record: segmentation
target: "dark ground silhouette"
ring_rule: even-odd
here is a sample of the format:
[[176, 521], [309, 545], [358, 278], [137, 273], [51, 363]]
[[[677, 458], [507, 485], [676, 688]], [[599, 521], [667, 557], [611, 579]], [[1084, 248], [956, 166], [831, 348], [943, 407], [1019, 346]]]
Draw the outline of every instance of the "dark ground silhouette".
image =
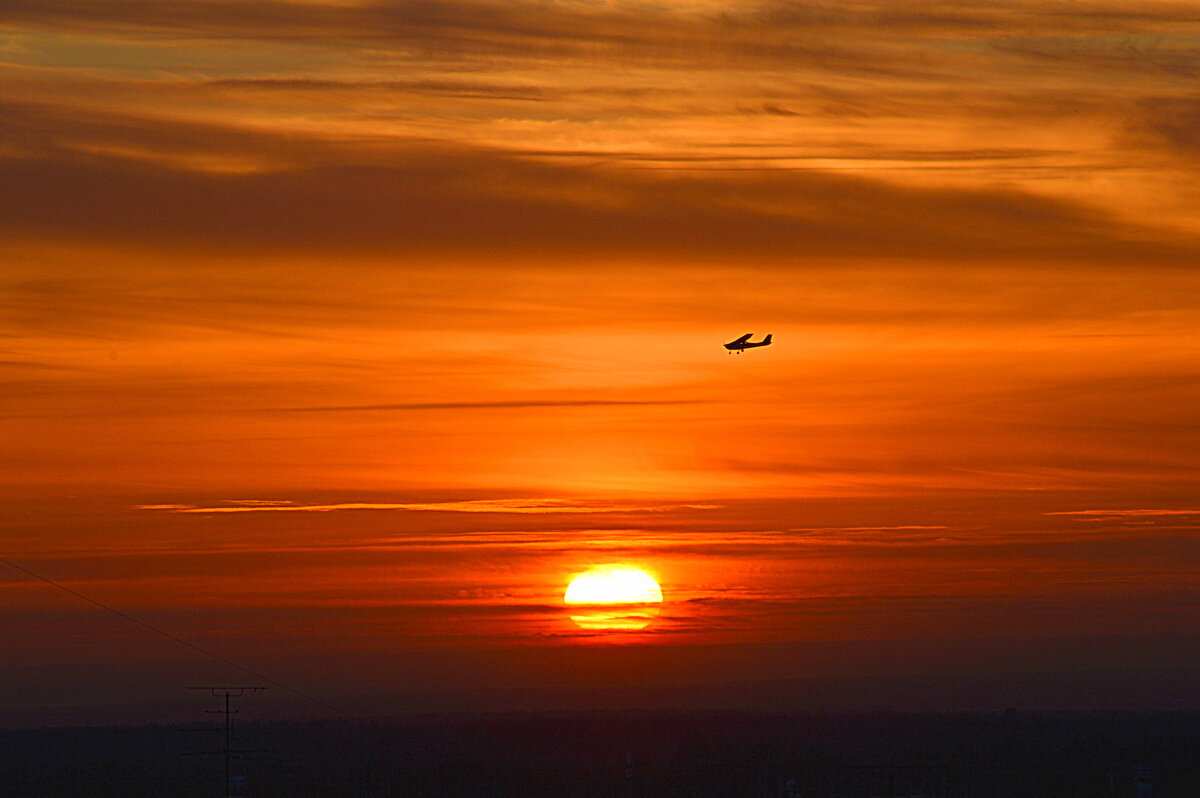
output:
[[[1200, 713], [1008, 713], [828, 715], [773, 715], [726, 713], [578, 713], [428, 716], [370, 721], [280, 721], [243, 723], [235, 732], [234, 747], [268, 750], [236, 760], [232, 771], [245, 779], [244, 796], [592, 796], [705, 798], [709, 796], [802, 796], [806, 798], [1016, 798], [1020, 796], [1055, 798], [1133, 798], [1150, 786], [1155, 797], [1200, 795]], [[0, 794], [8, 796], [224, 796], [221, 756], [181, 756], [188, 751], [220, 749], [223, 738], [216, 726], [162, 726], [57, 728], [0, 731]]]

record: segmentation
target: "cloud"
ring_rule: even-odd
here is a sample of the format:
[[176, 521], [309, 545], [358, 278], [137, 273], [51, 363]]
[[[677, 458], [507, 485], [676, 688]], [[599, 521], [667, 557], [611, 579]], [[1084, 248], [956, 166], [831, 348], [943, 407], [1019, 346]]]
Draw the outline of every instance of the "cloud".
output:
[[458, 0], [400, 0], [359, 4], [295, 2], [202, 2], [46, 2], [42, 0], [12, 0], [0, 8], [0, 22], [19, 27], [66, 29], [134, 38], [242, 39], [299, 44], [315, 49], [333, 43], [371, 47], [377, 60], [402, 49], [405, 59], [487, 64], [501, 58], [529, 62], [552, 57], [561, 63], [576, 59], [601, 59], [643, 64], [706, 65], [802, 64], [853, 73], [912, 75], [929, 71], [922, 63], [879, 50], [878, 43], [903, 35], [937, 35], [940, 28], [966, 32], [966, 14], [825, 11], [799, 14], [790, 4], [768, 3], [765, 8], [738, 10], [726, 6], [510, 2]]
[[223, 506], [165, 505], [136, 505], [135, 510], [167, 510], [173, 512], [198, 514], [268, 512], [328, 512], [350, 510], [390, 510], [468, 513], [567, 514], [623, 513], [636, 512], [663, 512], [681, 509], [699, 510], [718, 509], [719, 505], [696, 504], [639, 506], [616, 504], [589, 504], [581, 501], [561, 499], [494, 499], [449, 502], [399, 503], [376, 503], [360, 502], [329, 504], [293, 504], [289, 502], [258, 500], [240, 500]]
[[364, 81], [304, 78], [228, 78], [209, 81], [204, 85], [215, 88], [277, 93], [296, 93], [326, 96], [332, 93], [411, 94], [466, 98], [544, 102], [557, 93], [547, 87], [529, 84], [439, 79]]
[[475, 409], [561, 408], [665, 406], [686, 405], [705, 403], [701, 400], [613, 400], [585, 399], [583, 400], [548, 400], [469, 402], [400, 403], [373, 405], [322, 406], [306, 407], [279, 408], [279, 412], [346, 412], [369, 411], [409, 411]]
[[1109, 37], [1053, 36], [1014, 36], [994, 39], [992, 46], [998, 50], [1032, 61], [1050, 61], [1061, 67], [1073, 67], [1094, 76], [1107, 73], [1125, 76], [1140, 73], [1158, 76], [1164, 73], [1183, 78], [1193, 78], [1200, 74], [1200, 57], [1187, 37], [1178, 36], [1138, 37], [1130, 28], [1118, 29], [1113, 31], [1122, 35]]
[[1138, 518], [1143, 517], [1155, 517], [1200, 515], [1200, 510], [1186, 509], [1117, 509], [1111, 510], [1092, 509], [1088, 510], [1046, 512], [1045, 515], [1058, 516], [1071, 516], [1117, 518], [1128, 517]]
[[31, 360], [0, 359], [0, 368], [7, 369], [21, 370], [30, 369], [60, 371], [73, 371], [78, 370], [78, 367], [66, 365], [40, 362]]
[[[158, 157], [154, 142], [171, 136], [170, 130], [128, 119], [102, 133], [108, 143], [89, 153], [70, 143], [70, 121], [56, 128], [64, 144], [0, 162], [0, 232], [11, 240], [102, 243], [201, 252], [332, 254], [504, 253], [513, 257], [543, 253], [588, 255], [649, 254], [724, 256], [919, 256], [942, 259], [991, 258], [1021, 254], [1074, 259], [1180, 258], [1191, 251], [1160, 233], [1125, 224], [1099, 209], [1007, 189], [961, 189], [903, 187], [875, 179], [820, 171], [635, 172], [547, 162], [486, 148], [437, 146], [422, 141], [396, 142], [386, 153], [372, 152], [368, 164], [315, 144], [300, 167], [281, 164], [248, 173], [184, 168], [173, 155]], [[228, 133], [222, 146], [249, 154], [269, 151], [274, 136]], [[29, 124], [11, 134], [20, 142], [45, 124]], [[281, 150], [283, 158], [302, 156], [294, 141]], [[26, 108], [18, 115], [27, 122], [38, 113]], [[113, 155], [114, 148], [146, 156]], [[129, 148], [113, 145], [121, 137], [131, 141]], [[86, 121], [80, 130], [98, 132]]]
[[[212, 251], [411, 255], [426, 252], [611, 255], [924, 257], [954, 260], [1017, 256], [1098, 261], [1194, 258], [1194, 239], [1157, 230], [1164, 218], [1148, 214], [1127, 188], [1134, 165], [1109, 145], [1134, 97], [1158, 91], [1165, 106], [1142, 111], [1156, 145], [1189, 146], [1189, 110], [1168, 107], [1192, 49], [1185, 37], [1150, 38], [1188, 19], [1178, 4], [1099, 3], [1050, 9], [1040, 2], [1014, 2], [1000, 10], [946, 2], [823, 4], [428, 2], [63, 2], [12, 0], [0, 12], [27, 48], [9, 66], [0, 151], [16, 153], [0, 171], [2, 184], [26, 187], [0, 198], [5, 237]], [[1131, 59], [1147, 76], [1145, 86], [1116, 85], [1105, 65]], [[1028, 82], [1029, 69], [1049, 59], [1075, 67], [1051, 86]], [[272, 49], [262, 61], [238, 59], [228, 44], [249, 40]], [[129, 56], [130, 67], [112, 66], [85, 45]], [[145, 69], [145, 61], [168, 61], [176, 46], [187, 52], [173, 68]], [[1096, 175], [1126, 183], [1096, 191]], [[63, 63], [63, 49], [85, 54]]]
[[865, 57], [871, 45], [905, 39], [927, 43], [926, 57], [941, 40], [986, 39], [1013, 30], [1025, 32], [1051, 28], [1057, 37], [1072, 33], [1166, 33], [1192, 18], [1184, 5], [1166, 2], [1131, 4], [1117, 0], [1049, 9], [1037, 0], [1007, 3], [1002, 9], [937, 0], [904, 4], [879, 2], [844, 5], [771, 1], [740, 6], [716, 2], [673, 3], [493, 2], [486, 0], [389, 0], [361, 3], [260, 0], [188, 0], [170, 3], [111, 0], [8, 0], [0, 9], [0, 21], [19, 27], [79, 30], [134, 37], [283, 40], [318, 45], [328, 42], [399, 46], [425, 57], [476, 59], [483, 54], [538, 57], [603, 56], [691, 62], [736, 59], [743, 63], [809, 59], [845, 69], [920, 70], [914, 58]]
[[1192, 96], [1145, 97], [1137, 101], [1130, 116], [1129, 129], [1135, 145], [1147, 139], [1154, 143], [1166, 144], [1171, 152], [1189, 158], [1200, 157], [1200, 97]]

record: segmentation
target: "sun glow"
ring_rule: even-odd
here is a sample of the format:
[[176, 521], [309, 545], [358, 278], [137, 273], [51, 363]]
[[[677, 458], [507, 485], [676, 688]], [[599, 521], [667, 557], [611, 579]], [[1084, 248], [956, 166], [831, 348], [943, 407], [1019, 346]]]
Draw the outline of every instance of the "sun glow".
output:
[[663, 600], [661, 588], [651, 575], [638, 568], [622, 565], [597, 566], [575, 576], [568, 586], [564, 596], [564, 603], [572, 607], [571, 619], [580, 627], [586, 629], [635, 630], [645, 628], [658, 613], [658, 606]]

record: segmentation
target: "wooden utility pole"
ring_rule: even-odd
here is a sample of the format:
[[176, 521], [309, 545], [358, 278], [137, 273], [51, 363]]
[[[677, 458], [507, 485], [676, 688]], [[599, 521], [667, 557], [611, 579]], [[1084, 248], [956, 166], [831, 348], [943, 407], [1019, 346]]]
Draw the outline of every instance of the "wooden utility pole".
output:
[[262, 752], [266, 749], [248, 749], [236, 750], [231, 747], [232, 716], [239, 711], [231, 708], [231, 698], [238, 698], [258, 693], [267, 689], [261, 686], [205, 686], [201, 687], [188, 687], [189, 690], [208, 690], [212, 696], [224, 699], [224, 709], [212, 710], [205, 710], [206, 714], [224, 714], [224, 747], [218, 750], [190, 752], [184, 755], [224, 755], [224, 798], [233, 798], [232, 785], [231, 759], [233, 755], [241, 755]]

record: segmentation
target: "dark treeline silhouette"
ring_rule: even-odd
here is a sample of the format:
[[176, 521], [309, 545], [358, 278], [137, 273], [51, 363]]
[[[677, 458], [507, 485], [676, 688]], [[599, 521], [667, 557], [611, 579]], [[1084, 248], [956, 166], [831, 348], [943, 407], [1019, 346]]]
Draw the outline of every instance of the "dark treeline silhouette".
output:
[[[278, 721], [243, 723], [235, 735], [240, 746], [267, 751], [237, 759], [233, 772], [245, 781], [239, 795], [256, 796], [559, 796], [707, 798], [744, 796], [822, 798], [1117, 798], [1200, 795], [1200, 713], [1009, 713], [768, 716], [730, 713], [575, 713], [431, 716], [371, 721]], [[144, 726], [0, 730], [0, 796], [224, 796], [223, 769], [218, 756], [182, 756], [185, 752], [219, 748], [213, 726]]]

